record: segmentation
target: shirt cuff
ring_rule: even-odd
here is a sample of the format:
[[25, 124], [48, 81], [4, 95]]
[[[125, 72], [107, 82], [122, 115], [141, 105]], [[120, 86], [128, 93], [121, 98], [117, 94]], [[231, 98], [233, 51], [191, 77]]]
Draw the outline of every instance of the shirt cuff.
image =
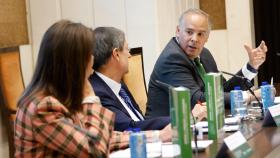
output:
[[88, 96], [83, 99], [82, 104], [91, 103], [95, 103], [100, 104], [100, 100], [98, 96], [95, 96], [91, 95], [93, 96]]
[[257, 70], [256, 70], [248, 64], [244, 65], [242, 68], [242, 72], [244, 76], [245, 77], [250, 80], [252, 80], [257, 74]]
[[242, 91], [243, 98], [243, 102], [245, 102], [248, 98], [249, 96], [247, 91]]

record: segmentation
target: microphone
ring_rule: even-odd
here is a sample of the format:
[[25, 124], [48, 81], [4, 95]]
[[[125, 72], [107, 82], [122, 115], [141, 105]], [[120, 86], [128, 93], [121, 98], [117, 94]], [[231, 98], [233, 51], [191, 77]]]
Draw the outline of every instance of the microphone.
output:
[[238, 78], [242, 79], [244, 82], [244, 84], [246, 88], [254, 97], [258, 103], [261, 109], [261, 114], [262, 118], [264, 116], [263, 105], [255, 94], [254, 91], [252, 91], [250, 87], [254, 86], [253, 85], [250, 80], [245, 77], [238, 75], [223, 71], [220, 71], [221, 73], [232, 76]]
[[[192, 110], [189, 112], [191, 113], [194, 125], [193, 124], [194, 130], [194, 136], [195, 148], [196, 158], [198, 155], [198, 150], [197, 139], [198, 131], [195, 125], [196, 125], [196, 121], [194, 116], [192, 112]], [[175, 87], [171, 85], [160, 81], [158, 80], [155, 81], [160, 85], [160, 86], [165, 87], [169, 89], [173, 88]]]
[[227, 72], [223, 71], [220, 71], [221, 73], [229, 75], [235, 77], [243, 79], [247, 79], [248, 78], [238, 75]]

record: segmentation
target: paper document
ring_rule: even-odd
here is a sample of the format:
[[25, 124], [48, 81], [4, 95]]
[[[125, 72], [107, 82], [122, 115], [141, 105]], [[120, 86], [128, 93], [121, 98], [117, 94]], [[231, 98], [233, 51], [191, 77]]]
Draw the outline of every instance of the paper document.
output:
[[[239, 130], [239, 125], [225, 125], [223, 128], [225, 132], [234, 132]], [[202, 132], [204, 133], [208, 133], [208, 128], [206, 127], [207, 128], [202, 128]]]
[[[175, 145], [170, 142], [171, 143], [163, 143], [162, 146], [162, 155], [149, 152], [149, 148], [153, 147], [154, 146], [153, 143], [147, 143], [147, 147], [146, 145], [148, 151], [147, 154], [148, 158], [155, 158], [159, 157], [166, 158], [177, 156], [180, 154], [180, 150], [179, 146]], [[121, 150], [114, 152], [109, 155], [109, 158], [130, 158], [130, 148], [126, 148], [128, 149]], [[196, 142], [198, 143], [197, 144], [198, 148], [206, 148], [211, 144], [214, 142], [211, 140], [200, 140]], [[192, 142], [192, 146], [193, 150], [195, 148], [195, 144], [193, 140]]]
[[[225, 118], [225, 125], [237, 125], [239, 121], [239, 118], [237, 117], [231, 117], [229, 118]], [[200, 127], [207, 128], [208, 126], [208, 122], [206, 121], [201, 121], [196, 123], [196, 127]], [[193, 127], [193, 126], [194, 125], [190, 126]]]
[[[239, 118], [237, 117], [232, 117], [230, 118], [225, 118], [225, 124], [223, 128], [226, 131], [224, 132], [229, 132], [238, 131], [239, 129], [239, 124], [238, 126]], [[208, 131], [208, 122], [206, 121], [203, 121], [196, 123], [196, 128], [202, 128], [202, 132], [205, 133], [209, 132]], [[193, 127], [193, 126], [194, 125], [190, 126]]]
[[241, 120], [237, 117], [228, 117], [230, 118], [225, 118], [225, 124], [228, 125], [239, 124], [237, 123]]
[[280, 96], [276, 96], [278, 97], [275, 97], [274, 103], [277, 104], [279, 104], [280, 102]]

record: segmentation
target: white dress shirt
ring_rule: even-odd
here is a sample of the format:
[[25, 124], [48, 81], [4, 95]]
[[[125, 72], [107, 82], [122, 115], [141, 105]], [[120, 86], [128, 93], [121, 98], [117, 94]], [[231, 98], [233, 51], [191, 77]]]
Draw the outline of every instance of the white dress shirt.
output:
[[[138, 118], [128, 106], [123, 100], [119, 94], [119, 92], [121, 88], [121, 84], [113, 80], [99, 72], [95, 71], [96, 74], [108, 85], [115, 95], [119, 100], [127, 111], [132, 119], [135, 121], [141, 121]], [[135, 110], [139, 116], [140, 116], [143, 121], [144, 119], [142, 115], [141, 115], [137, 109], [135, 109]]]

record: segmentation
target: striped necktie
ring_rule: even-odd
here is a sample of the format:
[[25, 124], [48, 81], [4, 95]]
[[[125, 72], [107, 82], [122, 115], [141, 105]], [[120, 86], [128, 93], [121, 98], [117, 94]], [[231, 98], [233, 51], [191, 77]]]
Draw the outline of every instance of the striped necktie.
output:
[[132, 103], [130, 98], [129, 97], [127, 93], [123, 87], [122, 86], [119, 92], [119, 94], [123, 100], [135, 115], [139, 120], [143, 120], [141, 116], [139, 116], [140, 112], [139, 113], [135, 112], [138, 110], [136, 109], [135, 109]]
[[194, 59], [195, 64], [198, 71], [202, 79], [204, 79], [204, 76], [206, 73], [204, 68], [200, 61], [199, 57], [198, 57]]

